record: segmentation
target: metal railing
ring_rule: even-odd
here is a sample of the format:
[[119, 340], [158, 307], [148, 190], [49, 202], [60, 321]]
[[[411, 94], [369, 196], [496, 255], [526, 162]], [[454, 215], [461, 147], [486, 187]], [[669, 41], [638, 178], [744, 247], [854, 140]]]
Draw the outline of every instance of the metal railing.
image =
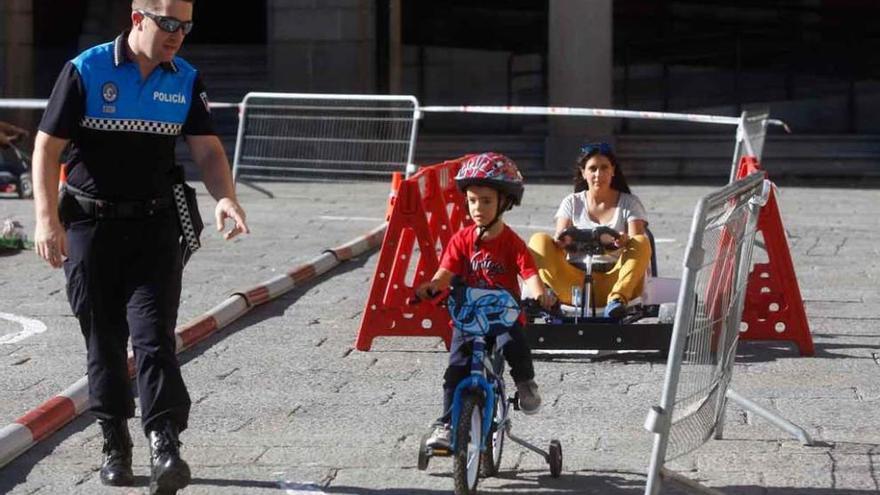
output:
[[287, 93], [248, 93], [243, 100], [233, 166], [235, 178], [270, 180], [317, 179], [345, 176], [384, 176], [396, 171], [405, 172], [407, 176], [416, 169], [412, 162], [420, 107], [413, 96], [309, 94]]

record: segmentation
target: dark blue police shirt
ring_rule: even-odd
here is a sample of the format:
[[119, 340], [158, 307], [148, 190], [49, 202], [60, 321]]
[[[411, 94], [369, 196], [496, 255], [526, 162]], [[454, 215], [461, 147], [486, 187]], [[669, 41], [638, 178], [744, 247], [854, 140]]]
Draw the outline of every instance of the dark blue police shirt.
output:
[[143, 81], [138, 66], [128, 55], [126, 31], [111, 42], [96, 46], [83, 52], [65, 65], [57, 80], [39, 127], [41, 131], [59, 138], [72, 140], [67, 169], [68, 183], [88, 194], [102, 199], [133, 200], [170, 196], [171, 186], [178, 178], [175, 162], [175, 142], [179, 135], [214, 135], [205, 87], [195, 68], [179, 57], [159, 66]]

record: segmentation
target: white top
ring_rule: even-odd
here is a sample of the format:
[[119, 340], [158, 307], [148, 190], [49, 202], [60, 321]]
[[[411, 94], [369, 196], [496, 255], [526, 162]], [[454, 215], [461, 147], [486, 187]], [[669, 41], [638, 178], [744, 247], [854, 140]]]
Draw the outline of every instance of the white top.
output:
[[[647, 217], [645, 209], [638, 197], [632, 194], [620, 192], [614, 216], [610, 222], [604, 224], [595, 222], [588, 215], [587, 190], [576, 193], [572, 193], [563, 199], [555, 215], [556, 219], [564, 218], [571, 219], [573, 226], [580, 229], [593, 229], [601, 225], [611, 228], [619, 232], [628, 232], [628, 223], [637, 220], [644, 220], [647, 224]], [[594, 257], [594, 261], [616, 262], [620, 253], [616, 252]]]

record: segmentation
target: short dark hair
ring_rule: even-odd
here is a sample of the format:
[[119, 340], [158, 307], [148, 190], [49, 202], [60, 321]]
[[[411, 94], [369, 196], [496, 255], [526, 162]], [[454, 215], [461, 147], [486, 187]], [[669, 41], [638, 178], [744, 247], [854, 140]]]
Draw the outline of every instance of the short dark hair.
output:
[[610, 186], [614, 189], [624, 193], [631, 193], [622, 169], [613, 152], [602, 153], [597, 149], [593, 149], [588, 153], [584, 153], [579, 156], [575, 165], [573, 179], [575, 193], [590, 189], [588, 183], [583, 177], [583, 170], [588, 160], [593, 157], [598, 155], [602, 155], [609, 159], [614, 169], [614, 175], [612, 178]]
[[[160, 0], [132, 0], [132, 10], [136, 9], [157, 8]], [[195, 0], [177, 0], [182, 1], [189, 3], [194, 3]]]

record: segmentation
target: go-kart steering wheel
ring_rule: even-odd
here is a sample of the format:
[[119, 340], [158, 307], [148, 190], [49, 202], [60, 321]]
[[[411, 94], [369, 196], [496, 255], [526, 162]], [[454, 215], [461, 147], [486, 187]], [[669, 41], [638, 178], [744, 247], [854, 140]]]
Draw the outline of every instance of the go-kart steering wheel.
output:
[[600, 226], [593, 229], [579, 229], [573, 226], [567, 228], [560, 233], [558, 237], [561, 240], [568, 236], [570, 240], [565, 247], [567, 252], [586, 255], [599, 255], [607, 251], [615, 250], [619, 248], [615, 243], [621, 236], [619, 232], [607, 226]]

